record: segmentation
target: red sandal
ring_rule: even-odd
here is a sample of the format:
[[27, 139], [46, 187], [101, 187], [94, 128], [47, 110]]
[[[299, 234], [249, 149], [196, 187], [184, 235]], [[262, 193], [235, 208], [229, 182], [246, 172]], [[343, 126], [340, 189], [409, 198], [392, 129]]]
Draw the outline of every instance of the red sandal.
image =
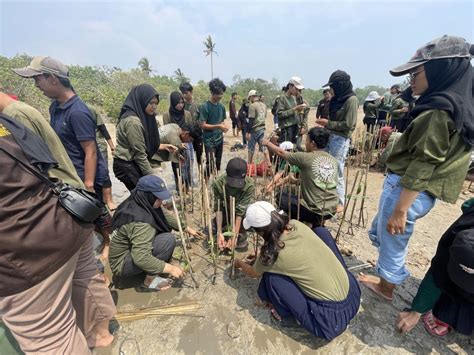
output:
[[450, 325], [437, 319], [433, 314], [432, 311], [428, 311], [430, 312], [424, 314], [423, 316], [423, 320], [425, 327], [425, 328], [431, 335], [440, 337], [444, 336], [448, 334], [450, 330]]

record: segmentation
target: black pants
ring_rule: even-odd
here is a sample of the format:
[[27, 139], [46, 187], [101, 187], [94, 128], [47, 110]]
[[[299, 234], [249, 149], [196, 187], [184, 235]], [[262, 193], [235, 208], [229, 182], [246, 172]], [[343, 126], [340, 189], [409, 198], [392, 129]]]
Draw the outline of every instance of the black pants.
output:
[[222, 158], [223, 150], [223, 142], [221, 143], [215, 147], [205, 147], [206, 151], [206, 158], [207, 162], [206, 167], [206, 176], [210, 176], [211, 168], [214, 164], [218, 173], [220, 170]]
[[406, 126], [406, 119], [402, 119], [404, 118], [400, 119], [392, 119], [390, 122], [390, 127], [397, 130], [398, 132], [402, 132], [405, 130]]
[[296, 145], [298, 136], [299, 132], [299, 128], [297, 124], [288, 127], [282, 128], [281, 129], [281, 133], [279, 138], [279, 142], [289, 141]]
[[113, 171], [118, 180], [125, 184], [126, 188], [130, 191], [134, 189], [138, 181], [143, 175], [141, 171], [137, 165], [134, 161], [125, 161], [120, 159], [114, 158], [113, 161]]
[[193, 142], [193, 147], [196, 154], [196, 160], [199, 166], [202, 164], [203, 145], [203, 144], [202, 140], [196, 140], [196, 138]]
[[[153, 243], [152, 255], [156, 258], [163, 261], [168, 262], [170, 261], [174, 250], [176, 245], [176, 239], [174, 235], [170, 233], [162, 233], [155, 236]], [[123, 266], [122, 271], [121, 277], [126, 278], [144, 273], [146, 273], [134, 263], [130, 252], [125, 258]]]
[[[313, 228], [324, 226], [324, 221], [331, 218], [331, 215], [327, 215], [323, 216], [310, 210], [306, 208], [300, 204], [299, 206], [300, 212], [300, 216], [299, 220], [302, 222], [306, 222], [311, 224]], [[289, 196], [288, 192], [283, 191], [280, 202], [279, 208], [283, 210], [290, 215], [292, 219], [297, 219], [298, 211], [298, 201], [297, 196], [292, 194]], [[290, 203], [288, 202], [290, 198]]]

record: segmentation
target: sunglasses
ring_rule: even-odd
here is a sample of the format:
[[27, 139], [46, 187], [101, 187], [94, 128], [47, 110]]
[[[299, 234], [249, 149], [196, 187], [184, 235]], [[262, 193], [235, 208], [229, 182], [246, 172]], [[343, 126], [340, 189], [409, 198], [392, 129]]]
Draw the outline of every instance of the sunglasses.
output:
[[420, 73], [425, 71], [426, 70], [422, 69], [415, 72], [412, 72], [408, 74], [409, 78], [410, 81], [414, 81], [418, 75], [419, 73], [420, 75]]

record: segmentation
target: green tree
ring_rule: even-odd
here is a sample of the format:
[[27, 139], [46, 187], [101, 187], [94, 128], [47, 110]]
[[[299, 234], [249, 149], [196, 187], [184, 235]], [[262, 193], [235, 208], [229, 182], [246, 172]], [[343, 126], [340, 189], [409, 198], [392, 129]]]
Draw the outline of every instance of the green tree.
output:
[[190, 80], [189, 78], [185, 76], [185, 75], [179, 67], [178, 69], [174, 71], [173, 80], [174, 80], [179, 84], [183, 83], [184, 82], [189, 82]]
[[145, 57], [144, 57], [139, 60], [138, 65], [141, 70], [148, 75], [150, 75], [152, 71], [152, 67], [150, 65], [149, 60]]
[[211, 64], [211, 79], [213, 79], [214, 78], [213, 73], [213, 55], [215, 54], [217, 55], [218, 54], [215, 50], [216, 44], [217, 43], [213, 42], [211, 35], [208, 35], [208, 36], [203, 43], [205, 47], [204, 53], [206, 53], [206, 56], [210, 56]]

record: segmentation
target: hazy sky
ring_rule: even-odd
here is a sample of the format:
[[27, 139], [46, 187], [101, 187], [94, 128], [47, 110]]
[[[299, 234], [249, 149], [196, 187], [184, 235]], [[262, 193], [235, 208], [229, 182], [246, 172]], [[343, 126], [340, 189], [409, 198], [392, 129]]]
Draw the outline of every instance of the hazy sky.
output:
[[306, 87], [318, 88], [326, 82], [331, 72], [337, 69], [344, 69], [351, 75], [354, 86], [360, 87], [371, 84], [389, 85], [395, 81], [388, 73], [389, 69], [408, 60], [420, 46], [432, 39], [446, 34], [459, 35], [472, 42], [474, 29], [474, 0], [338, 1], [225, 1], [168, 1], [136, 0], [92, 1], [80, 0], [46, 1], [0, 0], [0, 54], [6, 56], [22, 53], [33, 55], [50, 55], [68, 64], [117, 66], [125, 69], [136, 67], [140, 57], [147, 57], [157, 73], [170, 75], [179, 67], [194, 83], [200, 79], [210, 80], [210, 60], [204, 56], [202, 42], [209, 33], [213, 36], [218, 54], [214, 61], [214, 74], [230, 84], [234, 75], [270, 80], [275, 77], [282, 85], [293, 75], [301, 76]]

